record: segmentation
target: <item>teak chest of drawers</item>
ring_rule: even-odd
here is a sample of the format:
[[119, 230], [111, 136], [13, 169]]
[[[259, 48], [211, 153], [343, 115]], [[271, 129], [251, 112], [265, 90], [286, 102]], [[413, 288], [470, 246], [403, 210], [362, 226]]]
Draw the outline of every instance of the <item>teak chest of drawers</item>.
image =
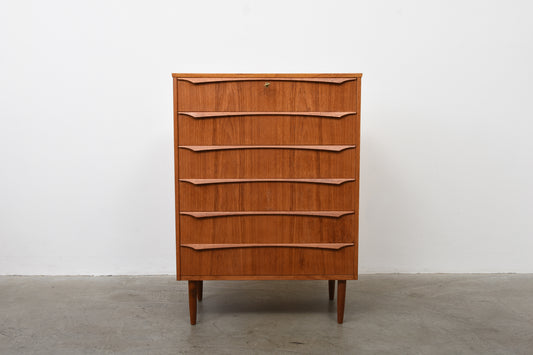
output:
[[174, 104], [177, 280], [188, 280], [191, 325], [196, 323], [196, 301], [202, 299], [203, 280], [296, 280], [321, 279], [329, 281], [329, 295], [332, 300], [337, 279], [337, 317], [339, 324], [343, 321], [346, 280], [357, 280], [358, 249], [359, 151], [361, 74], [173, 74]]

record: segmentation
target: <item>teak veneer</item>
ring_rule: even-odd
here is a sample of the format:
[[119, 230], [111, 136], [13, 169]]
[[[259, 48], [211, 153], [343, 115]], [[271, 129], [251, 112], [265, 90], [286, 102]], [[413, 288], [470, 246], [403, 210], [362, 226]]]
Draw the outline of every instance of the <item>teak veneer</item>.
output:
[[337, 282], [337, 322], [343, 323], [346, 286], [346, 280], [357, 280], [358, 274], [359, 157], [361, 74], [172, 74], [174, 95], [174, 131], [177, 280], [188, 280], [190, 323], [196, 324], [197, 302], [203, 299], [203, 280], [328, 280], [328, 298], [333, 301]]

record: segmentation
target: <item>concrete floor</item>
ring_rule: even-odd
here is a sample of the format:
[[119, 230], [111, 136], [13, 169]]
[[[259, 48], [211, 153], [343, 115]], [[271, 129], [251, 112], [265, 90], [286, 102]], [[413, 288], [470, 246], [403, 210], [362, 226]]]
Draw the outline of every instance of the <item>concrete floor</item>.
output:
[[0, 354], [174, 354], [178, 353], [245, 354], [295, 353], [316, 354], [533, 354], [533, 275], [484, 274], [470, 275], [425, 274], [421, 275], [362, 275], [360, 281], [348, 281], [345, 320], [343, 325], [336, 324], [335, 302], [327, 300], [327, 281], [204, 281], [204, 300], [199, 304], [198, 325], [189, 325], [186, 282], [176, 282], [172, 276], [120, 277], [0, 277]]

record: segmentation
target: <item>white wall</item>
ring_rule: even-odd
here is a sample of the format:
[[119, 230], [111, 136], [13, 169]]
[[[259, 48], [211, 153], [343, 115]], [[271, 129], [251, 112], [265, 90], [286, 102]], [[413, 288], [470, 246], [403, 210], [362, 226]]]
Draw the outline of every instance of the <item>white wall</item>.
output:
[[360, 258], [360, 272], [533, 272], [533, 138], [533, 27], [531, 19], [533, 5], [526, 1], [244, 1], [1, 1], [0, 5], [0, 274], [145, 274], [174, 273], [173, 165], [171, 72], [363, 72]]

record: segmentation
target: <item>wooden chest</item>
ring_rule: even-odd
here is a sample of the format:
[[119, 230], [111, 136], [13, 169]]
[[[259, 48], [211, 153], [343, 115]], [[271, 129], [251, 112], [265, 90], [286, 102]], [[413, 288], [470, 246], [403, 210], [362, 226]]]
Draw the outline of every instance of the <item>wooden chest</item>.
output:
[[177, 280], [189, 280], [189, 301], [192, 325], [196, 323], [196, 301], [202, 298], [203, 280], [295, 280], [318, 279], [328, 280], [330, 300], [334, 297], [335, 280], [338, 280], [337, 312], [339, 324], [343, 321], [346, 280], [357, 280], [358, 239], [359, 151], [361, 74], [173, 74], [174, 104]]

